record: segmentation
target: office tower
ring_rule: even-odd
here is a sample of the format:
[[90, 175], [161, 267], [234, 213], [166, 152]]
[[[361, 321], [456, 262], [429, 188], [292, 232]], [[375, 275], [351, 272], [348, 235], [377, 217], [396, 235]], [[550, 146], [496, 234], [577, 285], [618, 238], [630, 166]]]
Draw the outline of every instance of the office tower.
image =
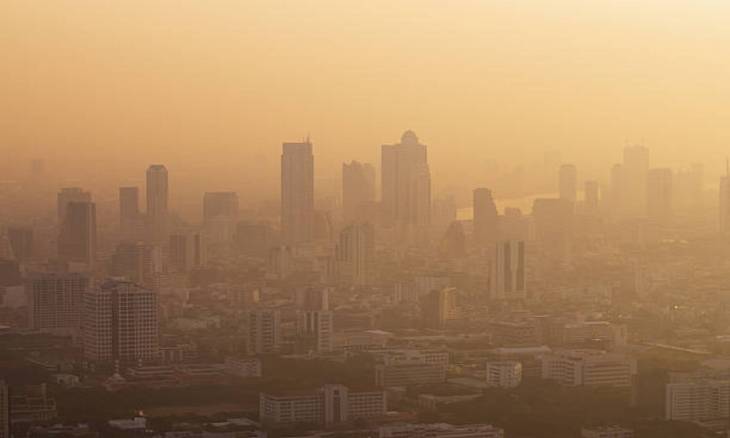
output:
[[268, 309], [249, 310], [246, 314], [246, 336], [247, 342], [246, 347], [249, 354], [261, 354], [274, 352], [279, 348], [280, 338], [280, 314], [278, 310]]
[[302, 143], [283, 143], [283, 152], [281, 156], [281, 227], [283, 241], [287, 244], [299, 244], [309, 242], [313, 239], [314, 215], [314, 158], [312, 152], [312, 144], [307, 140]]
[[295, 299], [297, 307], [302, 310], [315, 311], [324, 311], [329, 310], [329, 289], [322, 287], [308, 287], [304, 288], [296, 289], [296, 299]]
[[421, 228], [426, 227], [430, 224], [431, 206], [431, 179], [427, 156], [427, 146], [420, 143], [414, 132], [409, 130], [404, 133], [399, 144], [389, 145], [382, 145], [381, 152], [382, 207], [384, 218], [387, 223], [407, 228]]
[[165, 241], [166, 237], [169, 218], [168, 203], [169, 198], [168, 177], [168, 171], [164, 165], [157, 164], [155, 165], [150, 165], [146, 172], [146, 208], [147, 219], [150, 229], [152, 239], [156, 241]]
[[84, 295], [82, 326], [85, 358], [91, 361], [100, 362], [118, 361], [122, 363], [137, 363], [141, 361], [153, 361], [159, 359], [159, 339], [158, 298], [155, 292], [125, 280], [108, 280]]
[[61, 260], [72, 262], [86, 263], [91, 268], [96, 260], [96, 241], [97, 237], [96, 214], [96, 207], [94, 203], [90, 202], [81, 202], [71, 201], [65, 205], [65, 216], [61, 226], [58, 243], [58, 255]]
[[499, 242], [496, 246], [491, 266], [490, 281], [490, 295], [491, 299], [505, 300], [522, 299], [527, 298], [526, 277], [526, 265], [525, 242], [513, 240]]
[[26, 292], [28, 299], [28, 307], [29, 325], [32, 329], [61, 335], [77, 335], [81, 327], [81, 315], [84, 294], [89, 291], [91, 284], [90, 278], [86, 274], [74, 273], [33, 273], [26, 280]]
[[573, 206], [571, 202], [561, 199], [557, 199], [537, 198], [533, 203], [533, 215], [535, 231], [535, 238], [541, 249], [543, 254], [547, 256], [547, 260], [560, 264], [568, 263], [570, 261], [572, 241], [572, 231], [574, 215]]
[[91, 193], [84, 191], [80, 188], [74, 187], [69, 188], [62, 188], [60, 192], [57, 195], [57, 211], [59, 224], [62, 224], [66, 217], [66, 213], [67, 205], [71, 202], [92, 202]]
[[297, 327], [299, 336], [304, 340], [309, 349], [319, 353], [323, 353], [332, 351], [332, 341], [334, 328], [333, 325], [333, 312], [326, 310], [306, 310], [299, 313], [298, 323]]
[[575, 165], [571, 164], [564, 164], [560, 166], [559, 175], [559, 198], [575, 203], [577, 199], [577, 170]]
[[200, 231], [194, 230], [181, 230], [170, 234], [168, 254], [169, 265], [172, 270], [180, 273], [203, 267], [207, 263], [206, 252], [206, 245], [204, 236]]
[[239, 203], [238, 194], [234, 192], [205, 192], [203, 200], [203, 220], [205, 233], [208, 243], [218, 244], [232, 242], [236, 231], [236, 224], [238, 220], [239, 210]]
[[621, 201], [625, 215], [632, 218], [645, 216], [646, 212], [647, 190], [647, 178], [649, 167], [649, 149], [643, 146], [637, 145], [624, 148], [622, 172], [625, 179], [625, 191], [621, 193], [622, 198]]
[[148, 244], [143, 242], [122, 242], [116, 248], [111, 260], [111, 274], [116, 277], [121, 277], [147, 288], [156, 289], [159, 276], [163, 271], [163, 261], [162, 250], [160, 246]]
[[648, 171], [647, 184], [647, 215], [650, 220], [657, 222], [666, 222], [671, 219], [673, 211], [672, 205], [673, 201], [673, 173], [671, 169], [667, 168], [655, 168]]
[[485, 248], [493, 244], [497, 241], [499, 233], [499, 217], [496, 205], [492, 196], [491, 190], [484, 188], [476, 188], [473, 192], [473, 230], [475, 244], [480, 248]]
[[6, 231], [7, 238], [13, 253], [14, 258], [19, 262], [23, 262], [29, 260], [33, 255], [33, 228], [28, 227], [9, 226]]
[[433, 328], [444, 328], [448, 322], [457, 319], [458, 315], [457, 301], [457, 288], [448, 287], [443, 289], [432, 290], [421, 298], [421, 308], [423, 321], [426, 326]]
[[139, 205], [139, 191], [138, 187], [119, 187], [119, 204], [120, 228], [123, 233], [127, 233], [133, 231], [136, 227], [140, 218]]
[[503, 240], [521, 240], [525, 241], [529, 239], [530, 221], [528, 217], [522, 214], [522, 212], [519, 208], [507, 207], [504, 214], [499, 217], [499, 238]]
[[375, 219], [373, 214], [375, 199], [375, 169], [371, 164], [354, 161], [350, 163], [343, 163], [342, 168], [342, 203], [344, 224], [348, 224], [358, 220], [363, 220], [366, 218]]
[[264, 257], [268, 255], [270, 250], [277, 245], [278, 237], [273, 226], [265, 222], [256, 222], [242, 221], [237, 224], [235, 238], [237, 247], [245, 254], [251, 256]]
[[344, 283], [358, 285], [366, 285], [371, 283], [373, 279], [374, 245], [374, 229], [372, 225], [368, 223], [355, 223], [346, 227], [340, 234], [339, 241], [335, 248], [335, 257], [340, 278]]
[[599, 183], [594, 180], [590, 180], [585, 182], [584, 189], [584, 207], [586, 212], [594, 213], [598, 211], [600, 199], [599, 196]]
[[0, 380], [0, 438], [11, 438], [10, 431], [11, 427], [10, 418], [10, 413], [9, 388], [7, 384], [4, 380]]

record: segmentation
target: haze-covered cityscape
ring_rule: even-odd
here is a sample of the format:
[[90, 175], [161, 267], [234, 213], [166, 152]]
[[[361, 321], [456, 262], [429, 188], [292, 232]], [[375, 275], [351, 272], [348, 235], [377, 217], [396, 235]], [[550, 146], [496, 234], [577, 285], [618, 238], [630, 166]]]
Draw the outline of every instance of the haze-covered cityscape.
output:
[[721, 18], [730, 8], [707, 1], [693, 6], [649, 1], [591, 5], [581, 2], [371, 2], [136, 2], [109, 4], [82, 1], [10, 2], [0, 6], [1, 75], [0, 160], [0, 438], [730, 438], [730, 146], [727, 123], [730, 34]]

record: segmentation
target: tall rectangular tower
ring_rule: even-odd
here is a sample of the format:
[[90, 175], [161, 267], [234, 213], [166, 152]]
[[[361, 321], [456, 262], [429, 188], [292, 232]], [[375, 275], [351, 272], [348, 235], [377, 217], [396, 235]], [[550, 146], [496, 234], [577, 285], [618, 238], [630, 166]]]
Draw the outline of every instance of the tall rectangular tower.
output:
[[281, 222], [282, 238], [286, 244], [299, 244], [311, 241], [313, 236], [314, 214], [314, 159], [312, 151], [312, 144], [308, 140], [301, 143], [283, 143], [283, 152], [281, 156]]

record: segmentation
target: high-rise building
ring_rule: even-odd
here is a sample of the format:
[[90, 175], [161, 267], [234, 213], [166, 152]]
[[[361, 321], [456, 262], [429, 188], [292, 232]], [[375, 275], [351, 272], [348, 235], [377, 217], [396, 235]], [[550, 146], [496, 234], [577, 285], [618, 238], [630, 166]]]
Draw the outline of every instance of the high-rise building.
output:
[[7, 384], [4, 380], [0, 380], [0, 438], [11, 438], [10, 407], [9, 388]]
[[23, 262], [29, 260], [33, 255], [33, 230], [31, 227], [9, 226], [6, 231], [7, 237], [15, 259], [19, 262]]
[[258, 309], [246, 312], [246, 332], [247, 342], [246, 347], [249, 354], [261, 354], [274, 352], [279, 348], [280, 338], [280, 314], [278, 310], [270, 309]]
[[89, 361], [106, 362], [118, 361], [122, 363], [136, 363], [140, 361], [153, 361], [159, 358], [159, 335], [158, 298], [155, 292], [125, 280], [108, 280], [84, 295], [82, 326], [84, 345], [84, 355]]
[[58, 255], [63, 261], [84, 263], [90, 267], [94, 264], [96, 257], [97, 236], [96, 215], [96, 207], [94, 203], [83, 201], [72, 201], [65, 204], [65, 216], [61, 226], [58, 242]]
[[357, 285], [365, 285], [371, 283], [373, 278], [374, 240], [374, 230], [372, 225], [368, 223], [355, 223], [346, 227], [340, 234], [340, 238], [335, 250], [335, 255], [339, 277], [345, 283]]
[[374, 166], [368, 163], [361, 163], [357, 161], [353, 161], [350, 163], [343, 163], [342, 168], [342, 199], [343, 217], [345, 224], [366, 219], [375, 219], [372, 213], [374, 209], [375, 197], [375, 171]]
[[457, 294], [457, 289], [452, 287], [449, 287], [431, 291], [427, 294], [421, 297], [421, 311], [424, 324], [433, 328], [444, 328], [448, 322], [458, 319]]
[[482, 249], [494, 244], [498, 240], [499, 232], [499, 217], [496, 205], [492, 196], [491, 190], [484, 188], [478, 188], [473, 190], [473, 224], [474, 240], [476, 245]]
[[328, 352], [332, 351], [334, 326], [333, 328], [333, 312], [326, 310], [307, 310], [299, 312], [298, 325], [298, 335], [306, 340], [311, 349], [320, 353]]
[[205, 232], [208, 243], [223, 243], [232, 242], [235, 235], [239, 212], [239, 203], [238, 194], [234, 192], [205, 192], [203, 200], [203, 219]]
[[575, 203], [577, 199], [577, 170], [575, 165], [571, 164], [564, 164], [560, 166], [559, 175], [559, 198]]
[[81, 316], [84, 294], [89, 291], [91, 284], [90, 278], [86, 274], [74, 273], [33, 273], [26, 279], [26, 292], [28, 299], [28, 308], [29, 324], [32, 329], [55, 334], [76, 336], [81, 327]]
[[169, 198], [168, 172], [165, 166], [160, 164], [149, 165], [149, 167], [146, 172], [146, 193], [147, 219], [150, 229], [152, 239], [156, 241], [165, 241], [166, 237], [169, 218], [168, 202]]
[[121, 277], [148, 288], [155, 289], [158, 284], [159, 275], [163, 272], [163, 264], [162, 247], [142, 242], [122, 242], [116, 248], [111, 260], [111, 274], [117, 277]]
[[667, 168], [655, 168], [648, 171], [647, 186], [647, 215], [650, 220], [657, 222], [665, 222], [671, 219], [673, 211], [673, 173], [671, 169]]
[[57, 211], [59, 224], [62, 224], [66, 217], [66, 209], [69, 202], [92, 202], [91, 193], [83, 190], [77, 187], [71, 187], [69, 188], [62, 188], [57, 195]]
[[188, 272], [191, 270], [205, 266], [207, 261], [206, 246], [204, 235], [199, 230], [181, 230], [170, 234], [169, 240], [168, 259], [170, 268], [174, 271], [179, 272]]
[[414, 132], [409, 130], [404, 133], [399, 144], [383, 145], [381, 149], [382, 157], [381, 174], [382, 186], [382, 207], [385, 220], [389, 223], [408, 228], [422, 228], [430, 225], [431, 207], [431, 179], [427, 156], [427, 146], [420, 143]]
[[307, 139], [304, 143], [283, 143], [283, 151], [281, 157], [281, 227], [283, 241], [287, 244], [299, 244], [308, 242], [313, 239], [314, 223], [314, 160], [311, 142]]
[[490, 299], [505, 300], [523, 299], [527, 297], [526, 272], [526, 264], [525, 243], [521, 241], [512, 240], [499, 242], [496, 246], [491, 266], [490, 281]]
[[298, 308], [302, 310], [311, 311], [324, 311], [329, 310], [329, 289], [324, 287], [308, 287], [304, 288], [296, 289], [296, 294], [295, 301]]
[[584, 207], [586, 212], [593, 213], [597, 212], [599, 207], [600, 198], [599, 187], [599, 183], [594, 180], [585, 181], [584, 188]]

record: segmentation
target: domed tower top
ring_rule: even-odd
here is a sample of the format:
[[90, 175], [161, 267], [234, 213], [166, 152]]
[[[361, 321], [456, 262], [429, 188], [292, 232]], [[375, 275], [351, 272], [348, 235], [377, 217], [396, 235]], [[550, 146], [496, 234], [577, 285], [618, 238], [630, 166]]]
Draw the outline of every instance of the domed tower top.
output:
[[411, 130], [406, 130], [403, 134], [401, 138], [401, 144], [418, 144], [419, 140], [415, 133]]

